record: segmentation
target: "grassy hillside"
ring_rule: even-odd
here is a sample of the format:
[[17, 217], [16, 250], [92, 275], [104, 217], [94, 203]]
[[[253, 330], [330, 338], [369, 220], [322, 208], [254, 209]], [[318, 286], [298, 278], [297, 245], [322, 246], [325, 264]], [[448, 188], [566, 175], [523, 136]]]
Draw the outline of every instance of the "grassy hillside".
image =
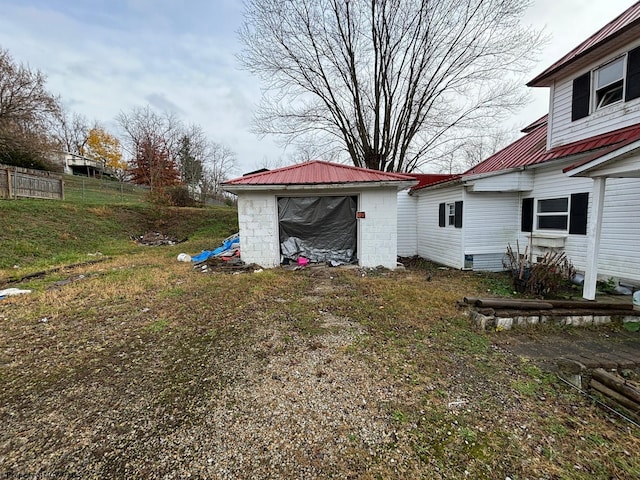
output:
[[226, 207], [208, 208], [158, 208], [147, 203], [129, 204], [101, 204], [78, 203], [74, 201], [32, 200], [0, 200], [0, 279], [15, 276], [50, 267], [86, 261], [98, 252], [104, 255], [116, 255], [134, 252], [141, 247], [132, 242], [129, 237], [143, 234], [150, 231], [156, 231], [182, 239], [189, 239], [189, 243], [184, 246], [185, 251], [193, 253], [205, 248], [217, 246], [218, 242], [237, 229], [236, 209]]
[[65, 200], [73, 203], [94, 204], [141, 204], [146, 203], [147, 188], [141, 186], [109, 180], [98, 179], [86, 177], [69, 175], [64, 175]]

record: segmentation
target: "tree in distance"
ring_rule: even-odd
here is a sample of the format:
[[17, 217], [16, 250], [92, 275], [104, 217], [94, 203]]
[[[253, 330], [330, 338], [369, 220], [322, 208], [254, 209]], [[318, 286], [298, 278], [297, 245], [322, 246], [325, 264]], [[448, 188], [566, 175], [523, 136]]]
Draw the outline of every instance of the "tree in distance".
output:
[[0, 48], [0, 163], [14, 165], [28, 168], [53, 169], [53, 165], [48, 160], [49, 153], [53, 148], [48, 129], [60, 111], [59, 99], [47, 91], [45, 85], [45, 77], [39, 70], [31, 70], [25, 65], [16, 63], [7, 50]]

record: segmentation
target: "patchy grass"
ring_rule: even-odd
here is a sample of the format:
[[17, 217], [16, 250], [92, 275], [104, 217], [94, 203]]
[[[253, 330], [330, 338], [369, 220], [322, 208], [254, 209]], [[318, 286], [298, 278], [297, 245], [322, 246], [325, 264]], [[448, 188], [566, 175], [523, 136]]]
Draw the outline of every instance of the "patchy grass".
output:
[[110, 205], [117, 204], [143, 204], [147, 203], [148, 195], [148, 189], [141, 186], [109, 180], [99, 179], [87, 177], [70, 175], [64, 175], [65, 201], [78, 204]]
[[[87, 205], [65, 202], [20, 199], [22, 200], [3, 200], [0, 234], [0, 280], [13, 278], [40, 270], [92, 260], [104, 256], [115, 256], [135, 253], [144, 249], [131, 241], [130, 237], [152, 231], [157, 231], [179, 238], [192, 238], [190, 248], [197, 249], [214, 248], [220, 240], [237, 230], [237, 219], [235, 209], [223, 207], [198, 209], [192, 208], [159, 208], [148, 205]], [[179, 246], [172, 250], [166, 250], [177, 255]]]
[[[290, 478], [426, 478], [599, 479], [640, 477], [639, 432], [602, 411], [535, 364], [493, 347], [494, 334], [473, 332], [454, 304], [462, 297], [482, 295], [488, 287], [485, 278], [473, 273], [433, 269], [375, 273], [346, 269], [309, 269], [293, 272], [277, 269], [255, 274], [203, 274], [174, 259], [178, 251], [194, 252], [226, 236], [233, 223], [226, 210], [178, 210], [165, 216], [143, 210], [102, 209], [90, 211], [75, 206], [80, 216], [91, 216], [103, 244], [92, 244], [102, 251], [112, 235], [122, 248], [100, 263], [69, 268], [19, 285], [35, 293], [2, 301], [0, 339], [0, 476], [27, 475], [93, 478], [235, 477]], [[163, 225], [190, 238], [178, 247], [143, 248], [127, 244], [128, 227], [138, 228], [143, 225]], [[24, 227], [24, 237], [39, 249], [79, 254], [80, 241], [44, 246]], [[23, 204], [10, 210], [54, 215], [43, 206]], [[29, 250], [5, 254], [5, 266], [29, 257]], [[88, 223], [74, 231], [89, 243]], [[20, 235], [2, 236], [2, 242], [15, 242]], [[558, 332], [541, 329], [537, 335], [550, 337]], [[59, 209], [60, 219], [69, 214], [70, 206]], [[66, 278], [76, 279], [59, 287], [55, 283]], [[52, 264], [43, 252], [43, 266]]]

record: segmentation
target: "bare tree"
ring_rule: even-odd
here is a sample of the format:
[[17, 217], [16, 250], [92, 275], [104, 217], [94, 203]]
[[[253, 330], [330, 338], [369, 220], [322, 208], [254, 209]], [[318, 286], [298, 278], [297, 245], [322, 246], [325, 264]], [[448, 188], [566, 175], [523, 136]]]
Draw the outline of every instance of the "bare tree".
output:
[[202, 178], [204, 163], [208, 155], [209, 145], [209, 141], [201, 127], [195, 124], [192, 124], [183, 130], [179, 137], [176, 154], [177, 162], [182, 181], [189, 189], [191, 194], [194, 194]]
[[28, 167], [41, 168], [51, 168], [47, 158], [51, 146], [48, 133], [53, 119], [59, 112], [59, 100], [45, 89], [45, 76], [39, 71], [30, 69], [25, 65], [17, 64], [6, 50], [0, 48], [0, 162]]
[[492, 128], [479, 129], [476, 133], [467, 136], [464, 142], [460, 142], [457, 149], [452, 150], [434, 160], [432, 164], [438, 171], [448, 173], [459, 173], [467, 171], [517, 139], [514, 130], [499, 126]]
[[[91, 128], [86, 117], [80, 114], [61, 108], [52, 125], [51, 132], [53, 139], [58, 146], [58, 148], [62, 151], [79, 155], [84, 155], [84, 152]], [[98, 128], [97, 124], [92, 128]]]
[[230, 148], [222, 144], [214, 142], [209, 142], [208, 149], [204, 164], [203, 174], [199, 186], [202, 198], [223, 195], [221, 184], [230, 177], [236, 168], [236, 155]]
[[279, 135], [288, 143], [306, 143], [311, 133], [316, 141], [338, 144], [356, 166], [392, 171], [413, 171], [433, 159], [457, 149], [469, 133], [488, 124], [494, 124], [525, 101], [518, 77], [527, 68], [542, 42], [539, 32], [522, 26], [520, 20], [531, 0], [247, 0], [246, 16], [240, 35], [245, 47], [239, 59], [247, 69], [264, 80], [268, 90], [256, 119], [258, 133]]
[[182, 129], [181, 121], [173, 114], [168, 112], [158, 113], [147, 106], [134, 108], [128, 113], [120, 112], [116, 120], [123, 132], [123, 147], [130, 157], [131, 171], [135, 182], [148, 185], [153, 189], [175, 184], [178, 172], [175, 154]]

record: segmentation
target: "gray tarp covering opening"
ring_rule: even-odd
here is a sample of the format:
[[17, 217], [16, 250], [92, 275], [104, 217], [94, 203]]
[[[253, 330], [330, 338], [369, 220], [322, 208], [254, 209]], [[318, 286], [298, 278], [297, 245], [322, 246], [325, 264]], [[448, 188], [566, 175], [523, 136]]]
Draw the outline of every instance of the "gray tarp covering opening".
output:
[[344, 263], [350, 263], [356, 261], [357, 229], [356, 211], [357, 207], [357, 197], [315, 196], [317, 197], [283, 197], [278, 199], [279, 231], [279, 236], [282, 254], [285, 258], [296, 259], [301, 256], [307, 258], [313, 262], [321, 262], [330, 261]]

